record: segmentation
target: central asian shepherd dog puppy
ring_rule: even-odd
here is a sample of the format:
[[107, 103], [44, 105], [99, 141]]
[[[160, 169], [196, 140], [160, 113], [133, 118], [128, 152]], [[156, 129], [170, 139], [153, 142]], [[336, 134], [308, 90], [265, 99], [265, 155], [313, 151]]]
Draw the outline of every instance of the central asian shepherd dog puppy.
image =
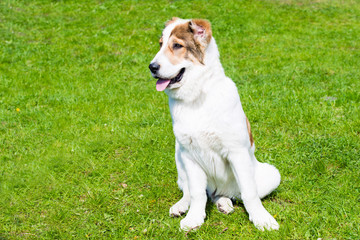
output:
[[175, 158], [178, 175], [178, 184], [183, 193], [183, 197], [170, 208], [170, 216], [180, 216], [188, 211], [187, 216], [180, 221], [180, 228], [186, 231], [200, 227], [203, 223], [206, 216], [205, 209], [208, 196], [215, 203], [219, 211], [227, 214], [233, 211], [232, 199], [241, 199], [250, 219], [259, 230], [277, 230], [279, 225], [272, 215], [263, 206], [260, 199], [265, 197], [278, 187], [280, 183], [280, 172], [270, 164], [258, 162], [254, 154], [255, 147], [248, 120], [243, 110], [237, 89], [233, 81], [225, 75], [224, 70], [220, 62], [218, 49], [215, 40], [212, 35], [211, 25], [207, 20], [199, 19], [185, 19], [173, 18], [166, 23], [160, 39], [160, 49], [149, 65], [152, 76], [157, 79], [156, 87], [157, 91], [164, 91], [168, 96], [174, 134], [176, 139], [175, 148]]

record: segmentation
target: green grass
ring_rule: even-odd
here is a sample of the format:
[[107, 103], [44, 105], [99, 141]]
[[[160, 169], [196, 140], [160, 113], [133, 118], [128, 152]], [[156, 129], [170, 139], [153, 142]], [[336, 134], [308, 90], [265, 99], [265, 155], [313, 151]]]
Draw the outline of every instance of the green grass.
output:
[[[305, 0], [225, 1], [22, 1], [2, 0], [0, 4], [0, 239], [236, 239], [359, 239], [360, 185], [359, 167], [360, 145], [360, 5], [358, 1]], [[180, 218], [168, 218], [168, 208], [182, 196], [176, 185], [176, 172], [174, 160], [174, 138], [165, 94], [157, 92], [147, 67], [158, 48], [158, 41], [164, 22], [174, 16], [189, 18], [206, 18], [211, 21], [225, 71], [237, 84], [245, 111], [251, 122], [259, 160], [274, 164], [282, 173], [282, 183], [276, 192], [262, 202], [280, 224], [280, 231], [260, 233], [250, 222], [242, 205], [238, 202], [234, 213], [228, 216], [219, 213], [212, 204], [208, 204], [205, 224], [197, 231], [186, 234], [179, 231]]]

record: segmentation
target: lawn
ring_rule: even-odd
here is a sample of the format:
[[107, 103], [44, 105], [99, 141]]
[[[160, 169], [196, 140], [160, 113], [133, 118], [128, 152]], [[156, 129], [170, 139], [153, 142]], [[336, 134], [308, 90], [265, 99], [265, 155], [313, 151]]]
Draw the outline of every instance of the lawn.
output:
[[[265, 239], [359, 239], [360, 225], [360, 105], [360, 2], [355, 0], [343, 1], [328, 0], [198, 1], [52, 1], [42, 0], [27, 1], [1, 0], [0, 5], [0, 239]], [[155, 91], [155, 82], [150, 76], [148, 65], [158, 49], [158, 40], [165, 21], [173, 16], [188, 18], [205, 18], [210, 20], [226, 74], [237, 84], [244, 109], [252, 125], [258, 159], [275, 165], [281, 171], [282, 183], [272, 195], [263, 200], [264, 205], [280, 224], [280, 231], [258, 231], [249, 220], [241, 202], [236, 203], [235, 212], [227, 216], [219, 213], [214, 205], [208, 203], [205, 223], [198, 231], [186, 233], [179, 231], [180, 218], [170, 218], [167, 211], [182, 195], [176, 184], [177, 177], [174, 159], [174, 139], [166, 95]]]

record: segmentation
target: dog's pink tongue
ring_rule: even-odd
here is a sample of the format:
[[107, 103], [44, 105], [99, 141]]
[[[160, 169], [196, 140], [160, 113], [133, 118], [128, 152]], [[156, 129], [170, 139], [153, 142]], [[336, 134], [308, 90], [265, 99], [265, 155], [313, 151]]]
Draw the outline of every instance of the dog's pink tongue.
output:
[[157, 91], [164, 91], [169, 84], [170, 83], [170, 79], [168, 80], [161, 80], [159, 79], [156, 84], [156, 87]]

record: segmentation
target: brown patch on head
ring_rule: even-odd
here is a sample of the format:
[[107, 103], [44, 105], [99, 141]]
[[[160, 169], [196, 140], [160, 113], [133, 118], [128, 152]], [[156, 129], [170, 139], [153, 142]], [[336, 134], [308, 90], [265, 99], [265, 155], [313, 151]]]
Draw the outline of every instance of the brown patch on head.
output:
[[[196, 19], [185, 23], [175, 26], [170, 35], [167, 48], [165, 53], [173, 64], [179, 63], [184, 58], [197, 63], [203, 64], [206, 47], [207, 47], [211, 40], [212, 35], [211, 30], [211, 24], [206, 20]], [[178, 20], [174, 18], [167, 23], [169, 24], [172, 22]], [[175, 46], [182, 46], [179, 48]]]
[[171, 37], [168, 42], [166, 47], [164, 51], [164, 53], [172, 64], [175, 65], [179, 64], [183, 59], [187, 59], [187, 49], [186, 49], [184, 41], [175, 37]]
[[159, 44], [161, 49], [163, 42], [163, 37], [161, 36], [160, 40], [159, 38]]
[[207, 20], [201, 19], [192, 19], [190, 23], [192, 24], [190, 25], [193, 30], [195, 36], [201, 41], [206, 43], [207, 46], [210, 42], [212, 37], [211, 23]]
[[248, 132], [251, 145], [252, 147], [254, 143], [254, 142], [251, 130], [250, 124], [248, 119], [246, 117], [247, 128]]
[[170, 47], [175, 42], [179, 42], [183, 47], [186, 52], [184, 56], [186, 58], [191, 60], [195, 60], [200, 63], [203, 63], [204, 54], [204, 50], [199, 43], [195, 40], [193, 32], [191, 28], [190, 27], [190, 22], [182, 24], [176, 26], [173, 30], [170, 37], [169, 42]]

